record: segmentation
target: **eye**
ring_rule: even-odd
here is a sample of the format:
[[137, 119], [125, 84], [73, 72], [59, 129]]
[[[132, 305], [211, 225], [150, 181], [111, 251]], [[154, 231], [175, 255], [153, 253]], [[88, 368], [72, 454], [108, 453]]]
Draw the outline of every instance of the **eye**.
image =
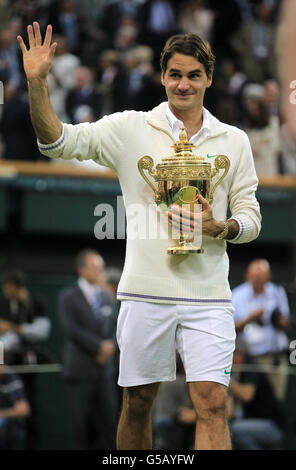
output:
[[200, 73], [194, 73], [189, 75], [189, 79], [195, 79], [200, 77]]
[[171, 74], [170, 72], [170, 77], [176, 78], [180, 78], [180, 74], [176, 73], [177, 72], [172, 72]]

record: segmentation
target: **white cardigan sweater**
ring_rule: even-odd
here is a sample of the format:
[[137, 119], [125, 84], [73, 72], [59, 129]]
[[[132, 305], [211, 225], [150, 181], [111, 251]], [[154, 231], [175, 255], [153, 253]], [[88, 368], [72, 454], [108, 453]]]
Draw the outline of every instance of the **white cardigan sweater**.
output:
[[[92, 159], [117, 171], [123, 194], [126, 208], [131, 204], [154, 204], [154, 193], [138, 172], [137, 161], [144, 155], [150, 155], [156, 165], [162, 158], [172, 156], [174, 139], [165, 112], [165, 102], [149, 112], [128, 111], [107, 116], [94, 123], [85, 123], [76, 125], [64, 124], [62, 136], [54, 143], [47, 145], [39, 144], [40, 151], [47, 157], [69, 159], [76, 158], [80, 160]], [[118, 299], [129, 299], [149, 302], [197, 305], [231, 305], [231, 292], [228, 281], [229, 263], [226, 251], [226, 242], [203, 236], [204, 254], [184, 255], [167, 255], [166, 250], [173, 241], [162, 239], [127, 239], [126, 256], [123, 273], [118, 288]], [[247, 136], [242, 130], [222, 123], [209, 113], [211, 134], [207, 137], [201, 137], [194, 150], [194, 154], [204, 156], [222, 154], [227, 155], [230, 160], [230, 168], [228, 174], [216, 189], [212, 206], [214, 216], [218, 221], [226, 220], [228, 203], [232, 215], [240, 222], [241, 229], [240, 234], [232, 243], [243, 243], [250, 242], [258, 236], [261, 226], [261, 219], [259, 207], [255, 194], [258, 182], [255, 171], [251, 149]], [[127, 232], [133, 222], [132, 217], [127, 217]], [[212, 183], [221, 175], [221, 170]], [[213, 164], [214, 158], [208, 160]]]

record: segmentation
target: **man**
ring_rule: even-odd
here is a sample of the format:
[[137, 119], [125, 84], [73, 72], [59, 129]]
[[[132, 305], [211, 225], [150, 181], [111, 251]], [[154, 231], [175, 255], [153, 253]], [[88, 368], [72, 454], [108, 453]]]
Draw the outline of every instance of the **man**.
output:
[[46, 307], [44, 301], [33, 296], [30, 292], [26, 284], [25, 274], [20, 269], [14, 269], [4, 273], [1, 280], [4, 297], [0, 304], [0, 328], [1, 340], [4, 344], [5, 348], [5, 363], [10, 364], [24, 364], [44, 362], [50, 362], [50, 354], [45, 350], [44, 345], [49, 336], [50, 330], [50, 321], [46, 314]]
[[22, 449], [25, 447], [26, 425], [25, 419], [30, 415], [30, 407], [25, 395], [23, 385], [21, 379], [0, 365], [0, 450], [11, 450]]
[[76, 266], [79, 277], [77, 285], [64, 289], [61, 293], [59, 299], [59, 310], [62, 324], [65, 334], [65, 347], [63, 361], [64, 369], [63, 373], [67, 388], [69, 409], [74, 441], [74, 450], [90, 450], [94, 444], [96, 449], [115, 449], [116, 414], [117, 410], [115, 391], [115, 385], [112, 380], [112, 358], [116, 350], [115, 341], [116, 319], [114, 313], [114, 301], [107, 283], [103, 259], [95, 250], [85, 250], [78, 254]]
[[[175, 379], [175, 339], [183, 361], [192, 401], [197, 414], [196, 449], [229, 449], [231, 445], [225, 411], [226, 396], [235, 338], [231, 301], [231, 293], [228, 282], [228, 260], [224, 238], [239, 243], [249, 242], [258, 236], [261, 217], [255, 195], [257, 180], [248, 139], [242, 131], [223, 124], [203, 108], [204, 93], [212, 81], [214, 58], [208, 43], [194, 34], [174, 36], [166, 43], [161, 58], [161, 79], [168, 97], [168, 103], [163, 103], [147, 113], [131, 111], [110, 115], [95, 123], [74, 126], [62, 124], [52, 110], [46, 84], [46, 79], [57, 43], [51, 44], [52, 27], [48, 26], [43, 45], [38, 23], [34, 22], [34, 28], [28, 25], [29, 51], [19, 35], [18, 40], [23, 52], [24, 65], [29, 85], [31, 104], [31, 115], [42, 152], [53, 157], [86, 159], [91, 158], [117, 171], [124, 197], [126, 207], [135, 203], [145, 207], [154, 202], [154, 196], [139, 174], [137, 164], [140, 157], [150, 154], [157, 163], [164, 156], [171, 155], [171, 146], [178, 138], [181, 125], [186, 127], [188, 136], [197, 148], [198, 154], [207, 155], [211, 163], [217, 154], [226, 154], [230, 160], [230, 170], [215, 192], [213, 209], [203, 197], [199, 196], [202, 212], [202, 229], [206, 254], [183, 256], [166, 254], [168, 240], [128, 237], [125, 267], [118, 288], [118, 299], [122, 300], [117, 329], [117, 338], [120, 349], [120, 371], [118, 384], [124, 387], [122, 412], [118, 428], [117, 449], [150, 449], [152, 445], [151, 410], [161, 382]], [[225, 222], [228, 200], [233, 217]], [[169, 210], [169, 216], [173, 223], [177, 219], [175, 210]], [[127, 217], [127, 232], [133, 221], [133, 217]], [[184, 211], [184, 219], [190, 215]]]
[[[288, 365], [287, 355], [288, 347], [288, 339], [285, 331], [289, 328], [289, 319], [290, 311], [286, 293], [282, 287], [278, 286], [271, 282], [271, 269], [267, 260], [263, 259], [255, 259], [249, 265], [246, 272], [246, 282], [233, 290], [233, 305], [235, 309], [234, 317], [236, 330], [238, 334], [238, 338], [246, 343], [249, 355], [255, 359], [257, 363], [268, 365], [280, 365], [286, 369]], [[288, 375], [283, 373], [281, 374], [270, 373], [268, 376], [278, 399], [283, 400], [285, 396], [286, 387]]]
[[[50, 333], [51, 323], [47, 315], [47, 309], [44, 300], [34, 296], [30, 291], [27, 285], [25, 273], [19, 269], [11, 269], [3, 274], [1, 280], [4, 297], [0, 303], [0, 340], [4, 346], [4, 360], [6, 364], [16, 365], [29, 364], [49, 363], [53, 361], [53, 356], [47, 348], [46, 343]], [[28, 420], [27, 445], [28, 450], [34, 448], [35, 441], [38, 425], [37, 380], [37, 376], [34, 372], [30, 373], [21, 374], [20, 378], [23, 382], [27, 397], [30, 404], [31, 414]]]
[[234, 352], [233, 363], [238, 366], [244, 364], [252, 365], [253, 368], [251, 372], [242, 371], [237, 378], [231, 378], [229, 387], [230, 397], [233, 397], [236, 403], [235, 411], [230, 426], [234, 446], [244, 450], [261, 450], [274, 448], [280, 445], [283, 439], [285, 422], [284, 410], [281, 403], [277, 400], [266, 374], [252, 360], [246, 352], [245, 344], [238, 341]]

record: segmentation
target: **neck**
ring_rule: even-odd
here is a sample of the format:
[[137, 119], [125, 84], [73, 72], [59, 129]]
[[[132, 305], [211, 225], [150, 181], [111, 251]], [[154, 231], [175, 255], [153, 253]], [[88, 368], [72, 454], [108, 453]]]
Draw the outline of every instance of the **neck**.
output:
[[170, 109], [177, 119], [178, 119], [183, 122], [184, 125], [187, 131], [188, 137], [189, 138], [193, 135], [199, 131], [202, 126], [203, 122], [203, 111], [202, 106], [200, 109], [196, 110], [197, 109], [191, 110], [180, 110], [176, 109], [173, 105], [169, 103], [169, 105]]

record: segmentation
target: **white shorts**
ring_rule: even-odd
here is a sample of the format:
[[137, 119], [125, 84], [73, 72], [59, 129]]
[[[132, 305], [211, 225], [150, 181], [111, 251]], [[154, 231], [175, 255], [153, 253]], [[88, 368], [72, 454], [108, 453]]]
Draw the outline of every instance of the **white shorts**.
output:
[[120, 363], [118, 384], [123, 387], [134, 386], [166, 381], [172, 381], [176, 379], [176, 349], [179, 353], [185, 370], [187, 382], [204, 381], [214, 381], [228, 386], [229, 382], [236, 337], [233, 316], [233, 306], [202, 306], [159, 304], [137, 301], [123, 300], [121, 304], [117, 327], [117, 340], [120, 351]]

